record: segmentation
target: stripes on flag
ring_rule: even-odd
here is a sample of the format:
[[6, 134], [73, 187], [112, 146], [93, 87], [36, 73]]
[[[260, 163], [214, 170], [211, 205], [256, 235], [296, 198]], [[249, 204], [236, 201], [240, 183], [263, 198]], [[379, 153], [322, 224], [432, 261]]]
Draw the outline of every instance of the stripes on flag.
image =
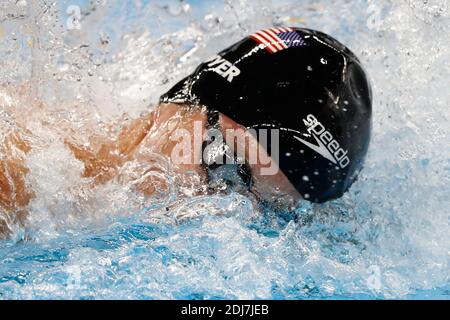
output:
[[259, 31], [249, 37], [261, 44], [264, 45], [265, 49], [271, 53], [275, 53], [292, 47], [302, 46], [306, 44], [300, 34], [296, 32], [293, 28], [286, 27], [286, 28], [278, 27], [280, 28], [272, 28]]

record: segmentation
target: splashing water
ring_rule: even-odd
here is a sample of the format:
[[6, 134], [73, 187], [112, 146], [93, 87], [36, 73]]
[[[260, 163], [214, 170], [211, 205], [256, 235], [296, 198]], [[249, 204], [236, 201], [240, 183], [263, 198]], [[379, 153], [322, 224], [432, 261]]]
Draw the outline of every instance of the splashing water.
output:
[[[238, 0], [202, 2], [197, 0], [167, 1], [16, 1], [2, 0], [0, 4], [0, 132], [3, 137], [13, 131], [25, 135], [34, 148], [25, 158], [30, 171], [26, 181], [36, 195], [29, 206], [29, 218], [25, 226], [16, 226], [12, 240], [0, 242], [0, 299], [21, 298], [139, 298], [143, 299], [198, 298], [274, 299], [401, 298], [449, 298], [450, 230], [449, 226], [450, 172], [449, 126], [450, 120], [448, 82], [450, 71], [450, 8], [445, 0], [355, 1], [302, 1]], [[361, 58], [371, 77], [374, 89], [374, 132], [370, 153], [362, 177], [343, 199], [324, 205], [303, 204], [293, 213], [283, 214], [256, 211], [250, 200], [240, 195], [191, 197], [176, 200], [173, 187], [160, 199], [146, 199], [133, 190], [133, 186], [112, 182], [102, 187], [86, 188], [90, 181], [82, 176], [83, 166], [65, 146], [64, 139], [70, 131], [77, 139], [117, 131], [131, 119], [151, 110], [162, 93], [193, 70], [198, 63], [252, 32], [271, 25], [294, 25], [325, 31], [349, 46]], [[155, 159], [153, 171], [174, 186], [163, 160]], [[146, 169], [135, 163], [124, 169], [133, 172]], [[164, 209], [168, 203], [172, 204], [169, 213]]]

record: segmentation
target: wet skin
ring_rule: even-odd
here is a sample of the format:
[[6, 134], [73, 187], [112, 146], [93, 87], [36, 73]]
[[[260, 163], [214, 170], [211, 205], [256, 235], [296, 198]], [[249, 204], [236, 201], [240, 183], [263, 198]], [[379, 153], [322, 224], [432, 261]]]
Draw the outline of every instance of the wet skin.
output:
[[[88, 147], [81, 145], [74, 140], [66, 139], [65, 144], [71, 151], [76, 159], [80, 160], [84, 165], [83, 177], [92, 179], [92, 186], [106, 183], [111, 180], [117, 178], [125, 184], [131, 177], [121, 177], [120, 169], [130, 161], [149, 161], [147, 150], [170, 159], [178, 141], [172, 137], [177, 129], [183, 129], [193, 133], [193, 123], [200, 123], [205, 128], [207, 117], [204, 109], [199, 107], [185, 106], [173, 104], [161, 104], [152, 112], [135, 120], [123, 128], [117, 137], [102, 137], [96, 136], [90, 139]], [[14, 132], [9, 134], [0, 141], [0, 194], [0, 237], [6, 237], [10, 231], [9, 226], [15, 224], [23, 224], [27, 215], [27, 207], [34, 196], [33, 192], [26, 186], [26, 177], [29, 171], [25, 164], [25, 157], [33, 149], [21, 132]], [[259, 174], [262, 164], [257, 163], [251, 166], [254, 183], [252, 192], [260, 198], [289, 203], [287, 195], [292, 205], [301, 198], [281, 171], [275, 175], [268, 177]], [[201, 164], [176, 164], [175, 173], [179, 176], [186, 176], [181, 181], [186, 183], [188, 187], [194, 185], [188, 181], [195, 175], [195, 185], [206, 185], [206, 175]], [[137, 187], [138, 191], [148, 196], [153, 194], [159, 187], [163, 187], [160, 181], [155, 181], [150, 177], [138, 182]], [[221, 114], [220, 123], [221, 130], [234, 129], [243, 129], [240, 125]], [[201, 157], [202, 151], [201, 145], [191, 142], [191, 158]], [[198, 193], [204, 192], [205, 188], [199, 188]], [[190, 137], [194, 140], [194, 134]], [[33, 134], [25, 131], [29, 135]]]

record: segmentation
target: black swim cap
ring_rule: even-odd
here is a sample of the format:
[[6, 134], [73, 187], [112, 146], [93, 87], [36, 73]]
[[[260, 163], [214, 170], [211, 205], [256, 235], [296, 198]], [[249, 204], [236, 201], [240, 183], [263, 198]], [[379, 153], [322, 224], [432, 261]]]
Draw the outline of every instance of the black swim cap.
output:
[[272, 28], [258, 32], [223, 51], [216, 57], [199, 66], [194, 73], [179, 83], [161, 98], [162, 103], [197, 103], [224, 114], [245, 127], [257, 129], [280, 129], [280, 148], [279, 167], [304, 198], [310, 201], [320, 203], [341, 197], [351, 186], [362, 168], [369, 144], [371, 132], [372, 100], [370, 85], [365, 72], [358, 59], [349, 49], [331, 37], [323, 33], [306, 29], [290, 28]]

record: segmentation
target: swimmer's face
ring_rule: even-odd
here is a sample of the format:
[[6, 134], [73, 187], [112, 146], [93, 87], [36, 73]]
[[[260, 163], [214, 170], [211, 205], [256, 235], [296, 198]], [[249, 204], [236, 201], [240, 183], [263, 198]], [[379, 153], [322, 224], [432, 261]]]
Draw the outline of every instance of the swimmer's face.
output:
[[[294, 209], [302, 197], [282, 171], [278, 168], [277, 161], [269, 156], [266, 151], [266, 147], [260, 144], [252, 134], [242, 126], [225, 115], [221, 114], [219, 122], [221, 130], [226, 137], [229, 131], [235, 136], [234, 143], [235, 145], [233, 149], [239, 154], [239, 157], [245, 157], [246, 163], [249, 167], [252, 175], [252, 187], [251, 192], [265, 202], [280, 210], [287, 209]], [[228, 138], [226, 143], [230, 144]]]
[[294, 210], [297, 206], [302, 197], [281, 171], [280, 174], [276, 176], [268, 176], [260, 177], [253, 174], [253, 183], [251, 192], [264, 202], [276, 210]]

